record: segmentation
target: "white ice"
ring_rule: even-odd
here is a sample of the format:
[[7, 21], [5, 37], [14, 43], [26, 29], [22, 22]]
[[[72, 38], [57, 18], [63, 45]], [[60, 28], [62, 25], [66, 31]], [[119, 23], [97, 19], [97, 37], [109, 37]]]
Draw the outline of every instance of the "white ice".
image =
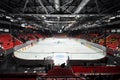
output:
[[17, 51], [13, 54], [18, 58], [29, 60], [40, 60], [48, 57], [54, 60], [55, 61], [56, 59], [56, 62], [61, 62], [59, 61], [63, 62], [64, 61], [59, 59], [61, 59], [59, 56], [55, 57], [56, 54], [62, 56], [63, 54], [63, 58], [64, 60], [69, 57], [72, 60], [94, 60], [104, 58], [106, 55], [104, 51], [94, 47], [90, 45], [86, 45], [81, 39], [69, 38], [47, 38], [43, 40], [41, 40], [37, 43], [31, 47], [22, 52], [19, 52]]

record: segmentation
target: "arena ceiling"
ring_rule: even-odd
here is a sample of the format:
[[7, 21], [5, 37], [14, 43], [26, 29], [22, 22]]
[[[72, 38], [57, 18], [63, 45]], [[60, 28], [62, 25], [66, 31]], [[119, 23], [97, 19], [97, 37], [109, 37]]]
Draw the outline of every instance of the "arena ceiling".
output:
[[99, 27], [103, 25], [119, 24], [119, 22], [120, 14], [119, 16], [120, 10], [120, 1], [118, 0], [0, 0], [0, 12], [1, 14], [5, 13], [4, 14], [2, 17], [5, 15], [7, 15], [11, 18], [13, 23], [23, 24], [27, 25], [31, 25], [36, 27], [40, 29], [44, 29], [48, 30], [61, 32], [66, 31], [71, 31], [79, 29], [95, 27]]

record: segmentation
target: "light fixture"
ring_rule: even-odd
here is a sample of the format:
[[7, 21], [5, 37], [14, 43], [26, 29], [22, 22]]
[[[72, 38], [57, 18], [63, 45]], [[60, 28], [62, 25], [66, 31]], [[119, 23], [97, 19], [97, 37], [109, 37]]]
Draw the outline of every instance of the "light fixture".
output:
[[7, 19], [11, 19], [11, 17], [7, 16], [6, 17]]

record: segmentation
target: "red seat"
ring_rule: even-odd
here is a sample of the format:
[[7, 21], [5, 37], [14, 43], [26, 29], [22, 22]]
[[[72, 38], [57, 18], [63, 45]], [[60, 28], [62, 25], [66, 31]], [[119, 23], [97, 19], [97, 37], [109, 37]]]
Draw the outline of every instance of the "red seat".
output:
[[56, 67], [58, 68], [54, 68], [49, 71], [48, 72], [47, 76], [74, 76], [71, 70], [66, 68]]
[[4, 50], [7, 50], [13, 48], [14, 46], [22, 44], [23, 43], [19, 40], [15, 38], [10, 34], [0, 34], [0, 42], [4, 44], [2, 44]]
[[92, 72], [97, 73], [120, 73], [120, 66], [98, 66], [88, 67], [76, 66], [72, 66], [72, 68], [75, 74], [76, 73], [94, 73]]

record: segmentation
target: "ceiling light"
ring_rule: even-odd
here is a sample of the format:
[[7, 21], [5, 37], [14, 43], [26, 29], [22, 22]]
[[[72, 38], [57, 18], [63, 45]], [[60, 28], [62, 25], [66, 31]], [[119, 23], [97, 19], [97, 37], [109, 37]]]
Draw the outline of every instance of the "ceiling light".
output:
[[21, 27], [25, 27], [27, 24], [28, 23], [23, 23], [22, 22]]
[[23, 19], [19, 17], [18, 20], [22, 20]]
[[117, 17], [110, 17], [112, 18], [108, 18], [111, 19], [115, 19]]
[[57, 18], [60, 19], [59, 15]]
[[58, 33], [62, 33], [62, 32], [61, 28], [58, 32]]
[[45, 17], [43, 14], [42, 17]]
[[62, 30], [64, 27], [65, 26], [62, 26]]
[[7, 19], [10, 19], [12, 17], [6, 16]]
[[9, 21], [13, 22], [15, 20], [12, 19]]
[[120, 15], [115, 16], [118, 17], [120, 17]]

